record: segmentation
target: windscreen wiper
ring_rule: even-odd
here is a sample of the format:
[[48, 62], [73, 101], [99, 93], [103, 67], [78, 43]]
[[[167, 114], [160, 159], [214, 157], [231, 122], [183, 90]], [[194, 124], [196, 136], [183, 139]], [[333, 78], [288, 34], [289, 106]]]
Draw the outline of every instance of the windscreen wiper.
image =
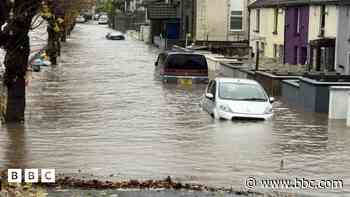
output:
[[245, 98], [240, 100], [251, 101], [267, 101], [267, 99], [263, 98]]

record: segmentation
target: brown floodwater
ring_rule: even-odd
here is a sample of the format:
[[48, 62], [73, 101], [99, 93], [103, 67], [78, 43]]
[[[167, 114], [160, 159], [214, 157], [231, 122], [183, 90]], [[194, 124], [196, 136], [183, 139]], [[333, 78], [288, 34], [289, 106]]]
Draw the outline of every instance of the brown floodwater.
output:
[[[154, 77], [154, 62], [159, 51], [151, 46], [129, 38], [125, 41], [107, 41], [104, 36], [110, 30], [105, 26], [85, 24], [77, 26], [68, 42], [64, 44], [60, 66], [44, 68], [41, 73], [33, 73], [33, 80], [28, 89], [27, 98], [26, 122], [22, 125], [2, 125], [0, 129], [0, 168], [18, 167], [23, 168], [55, 168], [58, 173], [93, 175], [100, 178], [131, 179], [163, 178], [170, 175], [178, 180], [186, 182], [196, 182], [217, 186], [233, 187], [239, 189], [244, 188], [244, 179], [249, 176], [264, 177], [280, 177], [319, 178], [328, 179], [336, 177], [344, 180], [345, 187], [339, 195], [350, 195], [350, 129], [346, 128], [344, 121], [328, 121], [327, 115], [311, 114], [301, 112], [280, 101], [274, 103], [274, 120], [264, 122], [226, 121], [216, 121], [200, 109], [199, 102], [205, 88], [203, 85], [183, 86], [172, 84], [163, 84]], [[337, 194], [327, 190], [326, 196]], [[315, 194], [322, 195], [323, 191], [319, 190]]]

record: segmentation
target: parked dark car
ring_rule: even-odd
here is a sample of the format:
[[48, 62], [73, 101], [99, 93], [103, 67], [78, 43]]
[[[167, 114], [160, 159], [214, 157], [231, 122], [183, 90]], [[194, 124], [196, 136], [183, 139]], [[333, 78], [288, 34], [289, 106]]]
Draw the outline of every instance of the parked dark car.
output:
[[110, 40], [125, 40], [125, 36], [121, 33], [119, 32], [115, 32], [113, 33], [108, 33], [106, 36], [107, 39]]
[[191, 52], [186, 52], [168, 51], [159, 54], [157, 61], [155, 62], [156, 70], [160, 75], [164, 82], [188, 83], [190, 84], [195, 83], [208, 83], [208, 67], [206, 59], [204, 55], [199, 54]]

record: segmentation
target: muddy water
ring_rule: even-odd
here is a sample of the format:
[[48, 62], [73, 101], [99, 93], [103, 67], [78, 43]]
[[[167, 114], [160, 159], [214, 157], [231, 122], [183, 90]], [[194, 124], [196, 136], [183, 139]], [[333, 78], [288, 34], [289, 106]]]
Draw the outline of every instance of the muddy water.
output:
[[272, 177], [276, 176], [306, 178], [326, 178], [341, 177], [345, 182], [345, 190], [349, 192], [350, 174], [350, 130], [346, 129], [344, 122], [329, 122], [327, 116], [302, 113], [279, 101], [274, 104], [275, 116], [271, 122], [225, 122], [215, 121], [199, 108], [199, 101], [205, 87], [201, 85], [184, 87], [164, 84], [154, 78], [154, 63], [158, 50], [130, 38], [125, 41], [107, 41], [104, 37], [109, 30], [104, 26], [86, 24], [78, 26], [64, 47], [60, 65], [53, 68], [46, 68], [40, 73], [33, 74], [33, 81], [28, 88], [28, 102], [26, 116], [27, 122], [23, 125], [1, 126], [0, 135], [0, 168], [16, 167], [29, 168], [55, 168], [60, 173], [73, 173], [94, 174], [95, 176], [119, 179], [140, 178], [163, 178], [169, 175], [186, 182], [192, 181], [217, 186], [232, 186], [239, 189], [244, 186], [244, 179], [249, 176]]

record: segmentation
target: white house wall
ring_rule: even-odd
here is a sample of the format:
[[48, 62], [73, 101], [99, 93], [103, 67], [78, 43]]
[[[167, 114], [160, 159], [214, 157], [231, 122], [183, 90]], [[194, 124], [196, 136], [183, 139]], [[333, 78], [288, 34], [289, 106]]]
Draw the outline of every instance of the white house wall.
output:
[[343, 7], [339, 7], [338, 27], [336, 45], [337, 49], [336, 50], [336, 70], [344, 74], [350, 74], [350, 6], [345, 6]]
[[222, 41], [230, 41], [247, 39], [248, 37], [247, 31], [248, 27], [248, 10], [247, 8], [248, 4], [248, 0], [244, 0], [243, 19], [243, 27], [242, 31], [234, 32], [230, 30], [230, 0], [198, 0], [196, 8], [196, 40]]
[[[326, 9], [325, 28], [325, 32], [324, 36], [327, 37], [335, 38], [337, 34], [337, 21], [338, 7], [334, 5], [328, 5], [327, 4]], [[321, 19], [320, 15], [321, 11], [321, 6], [310, 6], [309, 23], [309, 41], [312, 40], [319, 39], [320, 29], [320, 25]]]

